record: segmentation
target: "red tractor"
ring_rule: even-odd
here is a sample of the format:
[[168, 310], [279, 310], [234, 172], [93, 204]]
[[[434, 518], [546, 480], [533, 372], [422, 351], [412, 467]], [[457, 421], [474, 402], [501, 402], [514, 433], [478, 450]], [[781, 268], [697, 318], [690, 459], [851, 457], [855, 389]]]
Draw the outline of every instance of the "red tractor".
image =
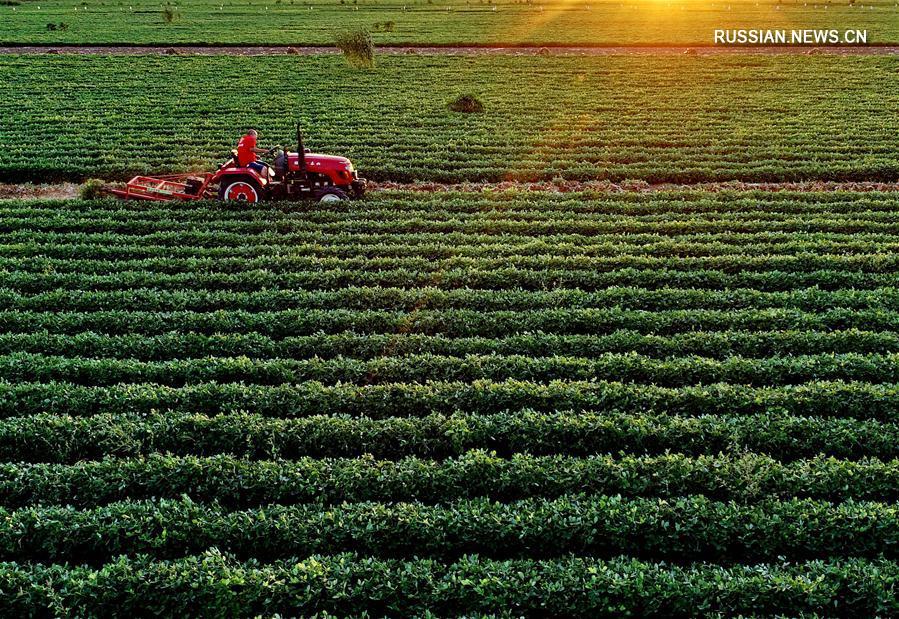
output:
[[215, 199], [251, 203], [267, 200], [292, 200], [311, 199], [321, 202], [333, 202], [363, 197], [366, 187], [366, 180], [359, 177], [350, 160], [344, 157], [310, 153], [303, 145], [302, 134], [297, 126], [297, 152], [284, 152], [278, 147], [268, 150], [269, 155], [276, 155], [272, 165], [265, 164], [261, 171], [255, 168], [239, 166], [236, 150], [232, 150], [230, 158], [215, 171], [202, 174], [184, 174], [152, 177], [138, 176], [127, 183], [124, 189], [114, 188], [108, 192], [123, 198], [152, 200], [193, 199]]

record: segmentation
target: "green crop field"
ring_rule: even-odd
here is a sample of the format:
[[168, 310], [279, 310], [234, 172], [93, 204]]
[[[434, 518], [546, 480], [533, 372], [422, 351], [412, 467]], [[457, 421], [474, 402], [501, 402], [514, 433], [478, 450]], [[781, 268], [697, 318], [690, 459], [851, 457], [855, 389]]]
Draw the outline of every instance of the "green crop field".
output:
[[[295, 118], [303, 122], [311, 148], [349, 156], [363, 175], [377, 180], [477, 181], [573, 179], [638, 179], [652, 182], [845, 180], [899, 181], [899, 141], [895, 110], [899, 110], [899, 56], [816, 56], [772, 55], [547, 57], [383, 56], [375, 70], [351, 70], [340, 56], [294, 57], [131, 57], [0, 55], [0, 78], [8, 92], [0, 104], [0, 180], [125, 179], [134, 174], [211, 169], [223, 161], [245, 126], [258, 127], [263, 144], [290, 142]], [[484, 114], [461, 114], [448, 110], [447, 102], [470, 91], [484, 100]]]
[[255, 2], [232, 0], [9, 0], [0, 7], [0, 42], [6, 43], [133, 44], [209, 43], [242, 44], [333, 45], [335, 31], [349, 26], [372, 29], [376, 42], [386, 44], [450, 45], [455, 44], [579, 44], [594, 45], [673, 44], [712, 45], [716, 29], [758, 28], [867, 30], [869, 44], [899, 43], [899, 8], [894, 0], [758, 0], [623, 0], [260, 0]]
[[[375, 617], [474, 618], [899, 616], [899, 56], [899, 1], [882, 0], [0, 0], [0, 417], [0, 617]], [[370, 185], [364, 198], [333, 203], [113, 200], [108, 189], [135, 176], [215, 171], [248, 128], [259, 130], [259, 146], [294, 149], [297, 122], [312, 152], [346, 156]], [[869, 49], [716, 49], [716, 29], [866, 31]], [[274, 177], [275, 189], [313, 182], [302, 170]]]
[[899, 574], [899, 194], [888, 192], [754, 192], [556, 193], [515, 191], [386, 193], [328, 210], [309, 204], [242, 205], [57, 201], [4, 202], [0, 208], [0, 609], [3, 616], [255, 616], [359, 616], [620, 616], [625, 610], [642, 615], [896, 615]]

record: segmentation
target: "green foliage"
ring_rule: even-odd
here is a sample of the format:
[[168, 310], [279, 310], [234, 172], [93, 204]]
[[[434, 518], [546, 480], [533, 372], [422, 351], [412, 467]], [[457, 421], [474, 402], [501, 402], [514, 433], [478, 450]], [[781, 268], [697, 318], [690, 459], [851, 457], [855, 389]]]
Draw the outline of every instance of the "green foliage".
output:
[[372, 32], [393, 32], [396, 26], [395, 22], [391, 20], [386, 20], [388, 21], [374, 22], [372, 26]]
[[689, 615], [697, 610], [725, 615], [895, 615], [899, 482], [899, 321], [897, 196], [891, 192], [653, 192], [641, 193], [485, 191], [456, 193], [386, 192], [337, 212], [306, 204], [265, 204], [251, 210], [213, 203], [140, 204], [108, 200], [5, 202], [0, 210], [0, 506], [0, 559], [0, 596], [9, 616], [182, 615], [558, 616]]
[[177, 20], [180, 16], [178, 12], [170, 6], [165, 6], [161, 12], [162, 19], [166, 24], [170, 24]]
[[[899, 162], [890, 125], [868, 105], [869, 100], [892, 101], [896, 96], [893, 57], [831, 54], [817, 58], [783, 54], [754, 55], [718, 54], [697, 60], [679, 55], [534, 56], [387, 54], [378, 59], [378, 72], [354, 71], [337, 55], [246, 57], [187, 55], [162, 62], [152, 56], [92, 57], [6, 56], [0, 63], [0, 83], [8, 84], [9, 95], [0, 104], [6, 150], [0, 158], [0, 181], [81, 180], [88, 176], [124, 181], [137, 174], [214, 170], [233, 146], [237, 128], [256, 126], [264, 136], [290, 136], [293, 130], [286, 114], [257, 114], [250, 98], [263, 84], [292, 85], [274, 90], [280, 110], [303, 110], [317, 151], [350, 157], [362, 175], [373, 180], [462, 182], [567, 180], [660, 183], [802, 181], [899, 181]], [[760, 218], [740, 223], [696, 218], [692, 225], [710, 232], [751, 233], [774, 227], [777, 222]], [[488, 113], [461, 116], [447, 110], [446, 103], [475, 88]], [[616, 223], [593, 218], [585, 222], [559, 221], [555, 234], [578, 229], [588, 235], [611, 231]], [[37, 98], [30, 94], [44, 90], [46, 75], [60, 76], [73, 86], [69, 97]], [[549, 233], [545, 222], [529, 217], [533, 237]], [[630, 233], [658, 222], [631, 221], [619, 232]], [[858, 232], [882, 231], [887, 222], [870, 220]], [[215, 114], [216, 122], [208, 126], [197, 123], [197, 113]], [[737, 88], [746, 83], [777, 84], [776, 88]], [[656, 88], [650, 107], [646, 106], [646, 83]], [[687, 222], [673, 221], [669, 235]], [[223, 74], [233, 87], [221, 89]], [[418, 232], [434, 232], [434, 221]], [[263, 221], [241, 229], [248, 234]], [[97, 157], [98, 140], [105, 156]]]
[[343, 30], [335, 34], [335, 44], [342, 51], [345, 58], [350, 66], [356, 68], [370, 68], [374, 66], [375, 62], [375, 47], [370, 33], [366, 30], [362, 28], [355, 29]]
[[[505, 456], [479, 449], [440, 461], [408, 456], [396, 461], [377, 460], [372, 457], [318, 458], [285, 454], [290, 460], [247, 460], [232, 456], [177, 456], [153, 454], [135, 459], [109, 459], [68, 464], [0, 464], [0, 506], [22, 509], [32, 504], [89, 507], [129, 499], [190, 497], [230, 508], [259, 507], [273, 503], [281, 505], [403, 501], [430, 504], [483, 497], [502, 502], [583, 494], [593, 500], [602, 496], [673, 498], [697, 494], [711, 499], [763, 503], [773, 509], [774, 501], [799, 497], [838, 501], [860, 499], [890, 502], [899, 500], [899, 462], [868, 459], [858, 461], [818, 457], [789, 461], [753, 453], [687, 456], [681, 454], [601, 456], [539, 456], [516, 452]], [[329, 421], [335, 431], [342, 425], [348, 440], [353, 429], [362, 433], [364, 424], [321, 418], [305, 424], [277, 424], [278, 428], [292, 434], [287, 440], [296, 443], [301, 426], [323, 440], [322, 430]], [[445, 419], [444, 428], [454, 423], [472, 433], [486, 434], [486, 426], [501, 427], [501, 419]], [[177, 435], [192, 422], [202, 428], [204, 419], [171, 417], [169, 429], [173, 436], [158, 436], [165, 446], [177, 446]], [[220, 442], [219, 449], [228, 449], [225, 417], [206, 421], [205, 426]], [[262, 420], [240, 415], [247, 439], [254, 428], [276, 429]], [[510, 428], [517, 418], [541, 424], [541, 416], [524, 411], [503, 421]], [[384, 423], [381, 429], [399, 439], [398, 424]], [[571, 433], [590, 424], [591, 416], [579, 424], [569, 417]], [[665, 435], [661, 420], [654, 420], [657, 441]], [[194, 434], [196, 452], [204, 450], [202, 438]], [[422, 423], [436, 427], [438, 420], [427, 420]], [[560, 440], [553, 450], [566, 449]], [[23, 442], [36, 437], [25, 432]], [[132, 418], [131, 422], [140, 428], [141, 421]], [[604, 422], [611, 422], [615, 416], [605, 416]], [[520, 421], [515, 431], [524, 433]], [[328, 443], [337, 443], [336, 432]], [[124, 420], [113, 420], [122, 428]], [[754, 438], [764, 435], [761, 428]]]
[[644, 454], [657, 454], [672, 451], [698, 457], [706, 453], [741, 453], [745, 451], [773, 454], [785, 460], [813, 457], [823, 452], [842, 458], [876, 457], [887, 460], [899, 457], [899, 427], [896, 423], [837, 418], [787, 416], [779, 413], [683, 415], [555, 410], [546, 412], [525, 409], [496, 413], [432, 413], [422, 417], [388, 417], [380, 419], [342, 415], [314, 415], [303, 418], [280, 418], [234, 411], [214, 416], [188, 412], [104, 413], [79, 418], [59, 413], [43, 413], [0, 420], [0, 451], [8, 461], [72, 463], [84, 458], [102, 458], [107, 455], [126, 457], [165, 452], [180, 454], [228, 454], [248, 458], [354, 457], [369, 453], [381, 458], [401, 458], [408, 455], [439, 458], [457, 456], [476, 448], [493, 450], [506, 458], [520, 452], [549, 455], [562, 454], [583, 456], [623, 451]]
[[93, 200], [101, 198], [103, 195], [104, 182], [99, 179], [89, 179], [80, 186], [79, 191], [79, 195], [82, 200]]
[[530, 499], [500, 503], [479, 498], [433, 504], [360, 502], [336, 505], [275, 505], [232, 511], [215, 504], [198, 503], [189, 498], [122, 502], [89, 509], [36, 506], [13, 511], [0, 508], [4, 525], [0, 533], [0, 554], [13, 560], [81, 563], [111, 561], [115, 556], [142, 554], [164, 559], [202, 552], [210, 546], [242, 558], [264, 557], [268, 560], [355, 551], [370, 557], [431, 557], [449, 562], [460, 555], [459, 546], [482, 555], [501, 558], [555, 558], [570, 554], [609, 558], [625, 553], [670, 560], [729, 561], [757, 562], [855, 557], [896, 559], [899, 528], [895, 507], [884, 503], [849, 501], [837, 504], [807, 499], [768, 500], [753, 504], [712, 501], [705, 497], [649, 498], [564, 496], [552, 499]]
[[691, 616], [700, 607], [715, 615], [752, 615], [762, 611], [769, 615], [828, 614], [835, 607], [857, 616], [891, 615], [899, 612], [893, 591], [899, 578], [899, 566], [892, 561], [853, 559], [753, 565], [682, 565], [627, 558], [601, 559], [577, 557], [505, 560], [466, 555], [449, 562], [417, 558], [404, 560], [366, 557], [355, 554], [318, 555], [272, 562], [238, 561], [213, 549], [202, 554], [171, 561], [160, 561], [147, 556], [122, 557], [101, 567], [0, 563], [0, 586], [11, 615], [108, 615], [152, 613], [162, 616], [186, 616], [202, 609], [226, 616], [310, 615], [321, 611], [339, 615], [422, 616], [437, 609], [442, 614], [504, 616], [535, 615], [620, 617], [621, 609], [639, 605], [642, 616]]

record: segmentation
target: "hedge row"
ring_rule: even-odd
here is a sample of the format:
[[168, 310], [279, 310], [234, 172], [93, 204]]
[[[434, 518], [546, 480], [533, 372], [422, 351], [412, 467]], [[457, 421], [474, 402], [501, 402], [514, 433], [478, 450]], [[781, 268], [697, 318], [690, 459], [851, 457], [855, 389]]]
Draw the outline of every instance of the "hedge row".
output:
[[469, 551], [496, 558], [548, 558], [570, 554], [606, 557], [622, 554], [641, 558], [748, 562], [842, 557], [895, 558], [899, 555], [899, 508], [891, 504], [851, 501], [836, 504], [808, 499], [770, 500], [749, 504], [713, 501], [699, 495], [674, 499], [566, 496], [553, 499], [536, 498], [506, 503], [474, 498], [429, 506], [417, 503], [346, 503], [339, 505], [273, 505], [234, 511], [215, 504], [199, 504], [186, 497], [176, 500], [128, 501], [82, 510], [70, 507], [34, 506], [12, 511], [0, 507], [0, 557], [9, 560], [99, 563], [121, 554], [147, 553], [159, 558], [175, 558], [213, 547], [243, 557], [281, 558], [352, 551], [384, 557], [434, 557], [449, 561]]
[[60, 290], [31, 294], [0, 288], [0, 309], [27, 311], [88, 311], [118, 309], [149, 311], [189, 311], [232, 310], [266, 311], [295, 309], [394, 310], [432, 309], [473, 309], [481, 311], [518, 311], [563, 308], [568, 310], [614, 308], [656, 311], [697, 309], [720, 310], [782, 308], [816, 312], [841, 308], [899, 310], [899, 290], [892, 288], [828, 291], [817, 288], [799, 289], [786, 292], [765, 292], [748, 289], [713, 291], [669, 288], [655, 289], [613, 287], [598, 291], [583, 291], [579, 289], [559, 289], [551, 291], [491, 290], [466, 289], [450, 290], [428, 287], [410, 290], [400, 288], [348, 287], [331, 291], [286, 290], [234, 291], [136, 289], [109, 291], [80, 290], [76, 291]]
[[895, 590], [899, 583], [899, 566], [892, 561], [858, 559], [817, 561], [785, 565], [725, 566], [702, 564], [683, 566], [621, 558], [606, 560], [571, 557], [549, 560], [494, 560], [466, 555], [449, 564], [426, 559], [402, 561], [345, 554], [278, 561], [264, 566], [253, 560], [242, 564], [213, 550], [174, 561], [157, 561], [147, 557], [120, 558], [97, 569], [54, 565], [0, 563], [0, 612], [9, 616], [237, 616], [312, 615], [323, 611], [340, 615], [401, 616], [469, 616], [479, 613], [497, 613], [503, 616], [618, 617], [627, 612], [660, 617], [687, 617], [699, 614], [756, 615], [840, 614], [862, 616], [889, 616], [899, 613]]
[[308, 359], [314, 357], [329, 359], [341, 356], [358, 359], [371, 359], [388, 354], [395, 357], [417, 354], [456, 356], [493, 354], [506, 355], [595, 357], [607, 353], [633, 353], [660, 358], [692, 355], [721, 359], [733, 356], [756, 357], [858, 353], [863, 354], [885, 354], [899, 352], [899, 334], [891, 331], [875, 332], [852, 329], [837, 331], [701, 331], [680, 333], [667, 336], [643, 334], [628, 330], [615, 331], [607, 335], [560, 335], [541, 333], [509, 336], [500, 338], [475, 337], [450, 338], [442, 335], [398, 334], [361, 334], [351, 333], [292, 336], [276, 339], [256, 333], [228, 334], [169, 333], [158, 335], [107, 335], [88, 332], [64, 335], [42, 331], [34, 333], [0, 333], [0, 354], [26, 353], [78, 357], [101, 357], [158, 361], [207, 357], [231, 357]]
[[226, 333], [258, 333], [272, 337], [284, 337], [341, 332], [442, 334], [453, 337], [494, 337], [498, 334], [517, 334], [525, 332], [548, 332], [563, 335], [599, 335], [621, 330], [667, 335], [688, 331], [755, 330], [831, 330], [862, 329], [882, 331], [899, 331], [899, 311], [848, 309], [835, 309], [817, 313], [786, 309], [742, 310], [666, 310], [655, 312], [612, 308], [608, 309], [553, 309], [522, 311], [433, 310], [424, 309], [407, 312], [368, 310], [295, 310], [248, 312], [241, 310], [210, 312], [152, 312], [117, 310], [86, 312], [66, 312], [0, 311], [0, 332], [31, 333], [44, 330], [71, 334], [88, 331], [110, 334], [137, 333], [152, 335], [177, 331], [207, 334]]
[[470, 449], [489, 449], [507, 457], [517, 453], [586, 455], [627, 452], [642, 454], [682, 453], [693, 456], [715, 453], [762, 452], [786, 461], [824, 454], [840, 458], [873, 457], [888, 460], [899, 458], [899, 424], [856, 420], [785, 416], [781, 413], [741, 416], [718, 415], [691, 417], [639, 413], [537, 412], [526, 410], [507, 413], [430, 415], [424, 417], [375, 419], [322, 416], [294, 419], [275, 419], [247, 413], [235, 413], [213, 416], [172, 412], [139, 416], [106, 413], [84, 418], [46, 414], [0, 420], [0, 456], [4, 461], [73, 463], [83, 459], [99, 459], [109, 456], [131, 457], [162, 452], [184, 455], [230, 454], [257, 459], [373, 455], [379, 458], [401, 458], [411, 455], [433, 458], [460, 456]]
[[4, 287], [29, 292], [51, 291], [58, 289], [115, 290], [139, 288], [156, 288], [170, 290], [196, 289], [254, 291], [269, 289], [304, 289], [313, 290], [371, 286], [406, 288], [436, 287], [442, 289], [464, 288], [502, 290], [514, 289], [537, 290], [581, 288], [592, 292], [616, 286], [651, 288], [692, 288], [711, 290], [749, 288], [765, 291], [788, 291], [800, 288], [819, 287], [826, 290], [854, 289], [867, 290], [895, 286], [895, 274], [829, 270], [806, 272], [742, 272], [730, 273], [714, 270], [677, 271], [668, 269], [625, 269], [607, 272], [591, 270], [535, 270], [502, 267], [491, 270], [456, 268], [437, 272], [401, 269], [366, 272], [345, 269], [276, 273], [261, 269], [230, 273], [211, 271], [170, 274], [146, 272], [142, 270], [93, 275], [71, 272], [67, 273], [45, 272], [38, 273], [16, 272], [4, 274]]
[[894, 421], [899, 419], [899, 386], [819, 381], [796, 386], [752, 387], [727, 384], [674, 388], [610, 382], [553, 381], [547, 384], [510, 380], [502, 381], [448, 382], [326, 386], [316, 382], [273, 386], [206, 383], [177, 388], [152, 384], [133, 384], [97, 387], [58, 383], [11, 383], [0, 381], [0, 418], [50, 412], [82, 416], [104, 413], [148, 413], [163, 410], [212, 414], [244, 410], [272, 417], [302, 417], [320, 414], [340, 414], [380, 419], [390, 417], [421, 417], [433, 413], [452, 413], [458, 411], [481, 414], [531, 408], [540, 411], [591, 409], [680, 415], [777, 413]]
[[534, 357], [518, 355], [473, 355], [462, 357], [431, 355], [388, 356], [365, 360], [343, 358], [323, 359], [259, 359], [220, 357], [150, 362], [125, 359], [88, 359], [15, 353], [0, 356], [0, 380], [12, 382], [66, 382], [79, 385], [106, 386], [124, 383], [151, 383], [174, 386], [192, 385], [210, 382], [224, 383], [237, 382], [258, 385], [282, 385], [312, 381], [328, 385], [340, 384], [373, 385], [396, 383], [458, 382], [517, 380], [538, 382], [611, 380], [675, 387], [700, 384], [719, 383], [765, 386], [801, 384], [813, 380], [839, 380], [875, 383], [899, 383], [899, 353], [883, 355], [835, 354], [750, 359], [735, 357], [719, 360], [693, 356], [673, 359], [655, 359], [632, 353], [605, 353], [593, 358], [571, 357]]
[[831, 500], [861, 499], [885, 501], [899, 501], [899, 461], [875, 460], [850, 461], [822, 457], [785, 463], [765, 455], [744, 454], [690, 457], [671, 453], [657, 456], [535, 456], [518, 453], [507, 459], [484, 451], [472, 451], [455, 458], [436, 460], [408, 457], [398, 461], [376, 460], [372, 457], [252, 461], [226, 456], [203, 457], [154, 455], [144, 458], [80, 462], [70, 465], [48, 464], [0, 464], [0, 506], [18, 509], [32, 504], [89, 507], [127, 499], [172, 498], [188, 495], [195, 500], [218, 503], [230, 507], [248, 507], [272, 504], [414, 501], [429, 504], [481, 496], [504, 502], [528, 498], [552, 498], [567, 494], [646, 496], [675, 498], [684, 495], [702, 495], [713, 499], [750, 501], [804, 497]]

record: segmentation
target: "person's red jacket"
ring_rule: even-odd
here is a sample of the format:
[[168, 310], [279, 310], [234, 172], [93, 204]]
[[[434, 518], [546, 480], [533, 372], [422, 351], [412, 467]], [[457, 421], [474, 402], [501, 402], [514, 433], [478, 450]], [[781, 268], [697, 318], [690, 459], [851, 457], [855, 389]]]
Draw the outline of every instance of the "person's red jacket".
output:
[[245, 167], [251, 163], [257, 161], [257, 156], [254, 150], [257, 144], [257, 137], [250, 135], [244, 135], [240, 140], [237, 147], [238, 162], [241, 167]]

